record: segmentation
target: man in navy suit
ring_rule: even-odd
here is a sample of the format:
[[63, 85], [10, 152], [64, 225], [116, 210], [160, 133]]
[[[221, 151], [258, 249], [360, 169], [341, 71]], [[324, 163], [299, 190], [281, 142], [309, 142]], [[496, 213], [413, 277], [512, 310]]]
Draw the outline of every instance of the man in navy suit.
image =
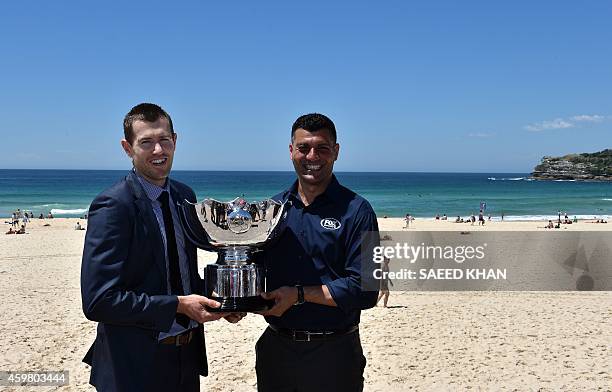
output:
[[160, 106], [144, 103], [136, 106], [125, 116], [122, 147], [133, 162], [133, 169], [125, 178], [96, 197], [89, 209], [88, 229], [84, 246], [81, 275], [81, 289], [84, 314], [87, 318], [98, 322], [96, 339], [83, 360], [91, 366], [90, 383], [101, 391], [199, 391], [199, 375], [207, 375], [207, 363], [202, 323], [224, 317], [231, 322], [236, 322], [244, 315], [208, 312], [204, 306], [218, 307], [218, 303], [201, 295], [202, 283], [197, 272], [196, 247], [186, 239], [180, 224], [176, 204], [185, 200], [196, 202], [194, 191], [182, 183], [169, 179], [177, 137], [170, 117]]

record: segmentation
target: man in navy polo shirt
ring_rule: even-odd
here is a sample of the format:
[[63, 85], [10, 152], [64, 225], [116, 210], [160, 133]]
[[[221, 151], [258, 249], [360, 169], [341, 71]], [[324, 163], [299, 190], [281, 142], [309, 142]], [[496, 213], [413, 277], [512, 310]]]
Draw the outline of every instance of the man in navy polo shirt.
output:
[[[264, 314], [269, 326], [256, 344], [256, 368], [259, 391], [363, 391], [363, 373], [366, 362], [361, 346], [358, 327], [361, 310], [375, 306], [378, 292], [362, 290], [362, 273], [373, 260], [362, 253], [362, 244], [366, 249], [378, 245], [378, 228], [375, 213], [366, 200], [340, 184], [332, 172], [339, 153], [335, 125], [328, 117], [320, 114], [308, 114], [298, 118], [293, 125], [289, 151], [298, 179], [290, 188], [274, 198], [287, 203], [287, 227], [279, 241], [264, 256], [267, 269], [267, 292], [263, 297], [275, 300], [275, 305]], [[375, 232], [366, 245], [362, 236], [367, 232]]]

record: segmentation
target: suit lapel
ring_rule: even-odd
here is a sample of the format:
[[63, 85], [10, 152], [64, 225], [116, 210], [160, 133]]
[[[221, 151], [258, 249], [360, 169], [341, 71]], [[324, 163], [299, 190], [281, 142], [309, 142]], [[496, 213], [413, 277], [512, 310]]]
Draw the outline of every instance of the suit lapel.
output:
[[162, 238], [159, 226], [151, 205], [151, 202], [144, 191], [134, 172], [130, 172], [128, 176], [127, 181], [131, 188], [136, 199], [135, 202], [136, 209], [138, 210], [137, 218], [142, 222], [142, 226], [151, 247], [152, 245], [155, 262], [163, 277], [163, 281], [167, 282], [167, 275], [165, 257], [165, 252]]

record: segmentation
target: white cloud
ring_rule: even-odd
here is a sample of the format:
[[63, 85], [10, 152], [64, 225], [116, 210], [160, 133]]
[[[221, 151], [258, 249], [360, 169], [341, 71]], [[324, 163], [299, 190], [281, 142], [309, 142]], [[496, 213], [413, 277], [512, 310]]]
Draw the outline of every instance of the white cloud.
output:
[[490, 133], [481, 132], [478, 132], [474, 133], [470, 133], [469, 132], [468, 137], [479, 138], [486, 138], [494, 136], [494, 134]]
[[527, 130], [527, 131], [536, 132], [551, 130], [562, 129], [577, 127], [581, 123], [598, 123], [602, 122], [607, 118], [611, 118], [610, 116], [606, 117], [601, 115], [577, 115], [567, 118], [557, 118], [553, 120], [540, 122], [527, 125], [523, 128]]
[[603, 121], [606, 117], [599, 115], [579, 115], [571, 117], [571, 120], [578, 122], [594, 122], [598, 123]]
[[561, 129], [570, 128], [574, 126], [574, 124], [563, 119], [559, 118], [550, 121], [545, 121], [537, 123], [532, 124], [525, 126], [525, 129], [529, 131], [536, 132], [547, 130]]

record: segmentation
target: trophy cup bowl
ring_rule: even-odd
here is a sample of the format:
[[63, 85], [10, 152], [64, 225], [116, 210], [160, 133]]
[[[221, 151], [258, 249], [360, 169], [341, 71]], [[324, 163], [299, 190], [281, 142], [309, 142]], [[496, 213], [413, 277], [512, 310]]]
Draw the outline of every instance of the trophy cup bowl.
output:
[[265, 268], [257, 263], [254, 256], [279, 238], [283, 230], [284, 204], [270, 199], [254, 202], [249, 202], [240, 198], [225, 202], [207, 198], [195, 204], [185, 200], [179, 207], [182, 225], [187, 236], [198, 248], [219, 253], [217, 263], [207, 265], [204, 269], [204, 295], [220, 303], [220, 308], [206, 308], [209, 312], [255, 312], [267, 310], [273, 305], [273, 301], [264, 299], [259, 295], [265, 291]]

